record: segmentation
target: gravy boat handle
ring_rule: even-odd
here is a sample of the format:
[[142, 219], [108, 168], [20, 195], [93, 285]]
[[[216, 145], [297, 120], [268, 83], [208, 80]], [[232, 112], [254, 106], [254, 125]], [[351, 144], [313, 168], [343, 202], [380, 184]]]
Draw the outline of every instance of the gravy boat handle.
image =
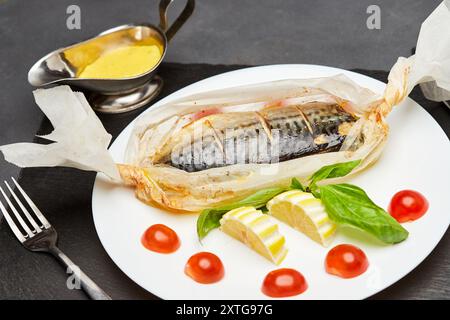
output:
[[168, 41], [172, 40], [171, 39], [193, 13], [195, 6], [195, 0], [187, 0], [186, 4], [183, 10], [169, 28], [167, 15], [168, 9], [173, 0], [161, 0], [159, 6], [160, 22], [159, 27], [165, 34]]

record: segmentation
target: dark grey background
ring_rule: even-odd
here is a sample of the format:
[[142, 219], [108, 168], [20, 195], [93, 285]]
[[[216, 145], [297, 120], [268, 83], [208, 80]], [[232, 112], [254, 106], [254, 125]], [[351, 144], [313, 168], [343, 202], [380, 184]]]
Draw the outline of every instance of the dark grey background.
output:
[[[252, 0], [198, 0], [194, 15], [175, 37], [170, 45], [167, 61], [185, 63], [244, 64], [306, 63], [327, 65], [349, 69], [354, 68], [389, 70], [398, 56], [408, 56], [416, 41], [420, 24], [440, 2], [435, 0], [339, 0]], [[27, 71], [37, 59], [56, 48], [80, 41], [111, 27], [129, 22], [150, 21], [157, 24], [157, 0], [0, 0], [0, 145], [13, 142], [31, 141], [42, 119], [41, 113], [33, 101], [30, 87], [27, 82]], [[420, 272], [415, 272], [375, 297], [379, 298], [450, 298], [448, 273], [450, 264], [448, 234], [435, 251], [420, 267]], [[69, 4], [77, 4], [81, 7], [82, 19], [82, 30], [66, 30], [66, 9]], [[367, 7], [372, 4], [380, 5], [381, 11], [381, 30], [370, 30], [366, 27]], [[6, 288], [8, 297], [40, 297], [29, 288], [18, 286]], [[17, 176], [19, 170], [0, 159], [0, 177]], [[121, 297], [128, 298], [146, 297], [140, 290], [134, 295], [129, 290]], [[175, 1], [172, 17], [181, 9], [182, 1]], [[0, 280], [8, 275], [2, 273], [0, 267]]]

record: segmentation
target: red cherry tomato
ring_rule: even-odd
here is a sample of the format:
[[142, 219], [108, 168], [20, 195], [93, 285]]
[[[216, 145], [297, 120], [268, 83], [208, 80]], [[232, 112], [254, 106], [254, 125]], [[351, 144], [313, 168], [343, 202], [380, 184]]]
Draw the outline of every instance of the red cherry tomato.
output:
[[328, 253], [326, 257], [325, 264], [326, 271], [331, 274], [344, 278], [351, 278], [356, 277], [360, 275], [366, 271], [369, 265], [368, 259], [363, 251], [357, 247], [352, 245], [345, 244], [341, 244], [331, 249]]
[[148, 228], [143, 235], [141, 239], [141, 243], [148, 249], [160, 253], [171, 253], [177, 250], [180, 245], [180, 241], [175, 231], [168, 227], [162, 224], [155, 224]]
[[207, 252], [201, 252], [191, 256], [185, 266], [185, 274], [187, 275], [197, 282], [204, 284], [208, 284], [217, 282], [221, 280], [224, 276], [224, 269], [223, 265], [221, 261], [215, 254]]
[[266, 275], [262, 287], [262, 292], [266, 295], [272, 297], [287, 297], [297, 295], [303, 293], [308, 287], [307, 283], [303, 275], [299, 272], [293, 269], [285, 268], [272, 271]]
[[416, 191], [410, 190], [404, 190], [396, 193], [391, 200], [388, 208], [388, 212], [399, 222], [413, 221], [423, 216], [429, 208], [429, 204], [427, 200], [423, 195]]

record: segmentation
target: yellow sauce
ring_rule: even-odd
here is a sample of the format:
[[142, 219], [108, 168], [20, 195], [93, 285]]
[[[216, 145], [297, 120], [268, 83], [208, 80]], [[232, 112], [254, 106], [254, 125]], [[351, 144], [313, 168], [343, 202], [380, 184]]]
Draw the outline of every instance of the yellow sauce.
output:
[[157, 65], [161, 58], [162, 54], [162, 47], [151, 43], [151, 45], [132, 45], [113, 49], [103, 53], [92, 62], [85, 67], [77, 76], [80, 78], [87, 78], [114, 79], [132, 77], [145, 73]]

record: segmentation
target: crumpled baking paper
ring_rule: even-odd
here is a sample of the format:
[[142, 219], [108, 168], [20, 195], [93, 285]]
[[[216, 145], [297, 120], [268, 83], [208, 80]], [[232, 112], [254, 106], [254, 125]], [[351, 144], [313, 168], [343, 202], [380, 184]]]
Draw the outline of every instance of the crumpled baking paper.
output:
[[49, 89], [38, 89], [33, 92], [37, 104], [45, 114], [53, 125], [54, 129], [50, 134], [41, 137], [54, 142], [49, 144], [21, 143], [0, 146], [6, 160], [20, 167], [44, 167], [63, 166], [102, 172], [114, 180], [120, 180], [120, 176], [112, 158], [107, 149], [112, 137], [104, 128], [101, 122], [88, 103], [84, 95], [79, 92], [73, 92], [69, 86], [59, 86]]

